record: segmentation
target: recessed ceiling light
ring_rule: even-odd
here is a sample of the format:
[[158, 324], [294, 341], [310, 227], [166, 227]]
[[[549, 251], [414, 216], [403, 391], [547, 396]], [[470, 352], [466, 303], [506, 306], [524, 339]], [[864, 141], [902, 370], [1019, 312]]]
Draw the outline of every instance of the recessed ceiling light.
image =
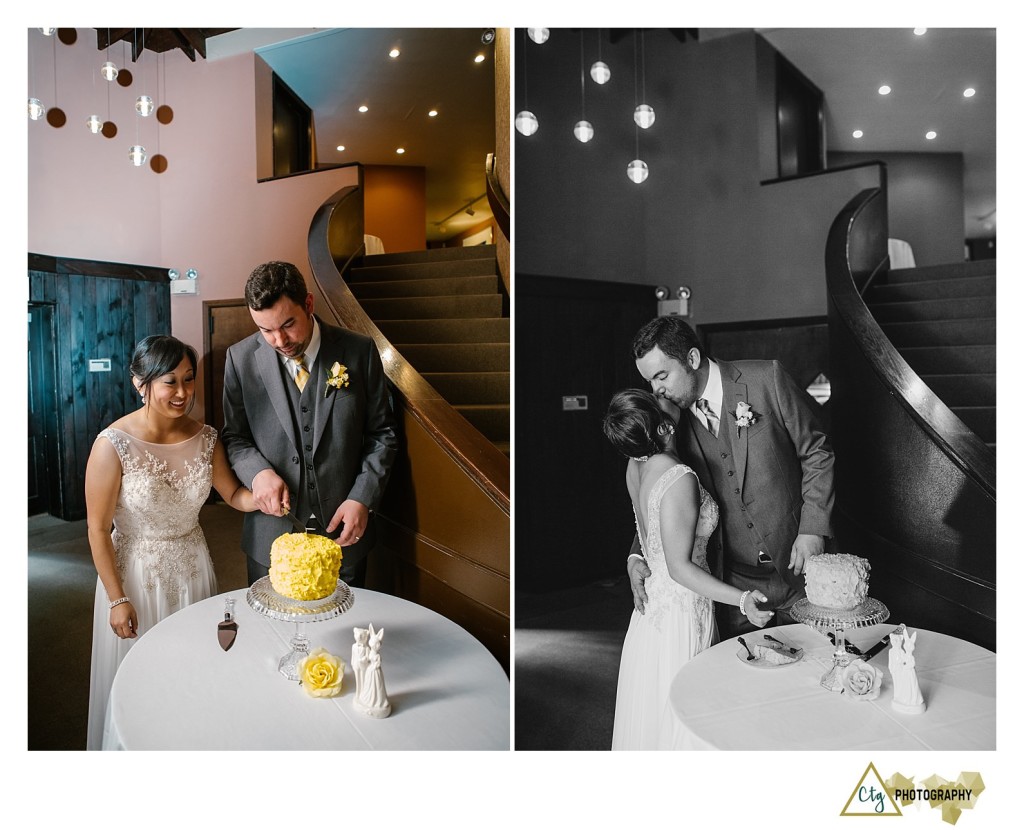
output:
[[968, 87], [963, 91], [963, 96], [968, 98], [973, 97], [976, 93], [976, 89]]
[[932, 131], [928, 131], [925, 135], [926, 139], [931, 140], [935, 139], [937, 136], [937, 132], [933, 130]]
[[339, 145], [335, 148], [338, 149], [336, 150], [340, 152], [345, 150], [345, 146], [343, 145]]
[[358, 109], [359, 112], [364, 113], [368, 111], [368, 107], [365, 105], [361, 105]]
[[404, 154], [406, 150], [402, 147], [400, 147], [396, 149], [396, 153], [399, 154]]
[[891, 87], [888, 85], [881, 85], [878, 90], [879, 94], [884, 95], [888, 95], [891, 91]]
[[400, 49], [394, 48], [389, 52], [389, 56], [393, 59], [399, 57], [400, 53]]
[[855, 138], [861, 138], [863, 135], [863, 131], [859, 129], [853, 131], [852, 136]]
[[486, 57], [482, 54], [478, 54], [474, 59], [475, 64], [476, 63], [480, 63], [484, 61]]
[[435, 109], [433, 109], [428, 112], [428, 116], [431, 117], [435, 117], [438, 115], [438, 111]]
[[920, 36], [927, 32], [927, 28], [921, 27], [916, 27], [913, 31], [915, 35]]

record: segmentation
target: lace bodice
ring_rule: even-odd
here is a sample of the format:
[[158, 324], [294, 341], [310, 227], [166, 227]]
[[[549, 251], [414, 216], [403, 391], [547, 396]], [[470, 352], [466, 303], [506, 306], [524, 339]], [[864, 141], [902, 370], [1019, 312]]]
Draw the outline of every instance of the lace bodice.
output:
[[[645, 540], [640, 534], [640, 526], [637, 520], [637, 530], [643, 552], [652, 575], [646, 581], [648, 604], [646, 611], [655, 626], [659, 625], [666, 609], [673, 603], [681, 603], [685, 608], [692, 609], [695, 622], [702, 626], [709, 619], [712, 602], [709, 598], [696, 594], [672, 579], [667, 568], [661, 533], [661, 504], [666, 491], [685, 474], [696, 475], [687, 465], [677, 464], [663, 473], [650, 492], [647, 508], [647, 536]], [[707, 544], [718, 523], [719, 515], [718, 505], [698, 481], [700, 505], [691, 560], [704, 570], [710, 572], [707, 560]]]
[[122, 467], [121, 487], [115, 509], [113, 539], [118, 569], [123, 576], [128, 558], [139, 559], [144, 566], [146, 590], [152, 590], [159, 585], [171, 599], [180, 590], [181, 579], [195, 576], [198, 550], [206, 547], [198, 522], [199, 512], [208, 497], [212, 482], [212, 457], [217, 438], [217, 431], [206, 424], [198, 434], [182, 442], [164, 445], [145, 442], [112, 427], [99, 433], [111, 442], [118, 454]]

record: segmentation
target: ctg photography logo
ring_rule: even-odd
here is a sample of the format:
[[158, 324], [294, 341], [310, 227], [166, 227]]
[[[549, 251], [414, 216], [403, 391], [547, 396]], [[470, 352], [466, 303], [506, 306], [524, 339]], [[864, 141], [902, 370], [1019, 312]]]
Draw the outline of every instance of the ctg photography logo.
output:
[[908, 777], [898, 772], [883, 780], [873, 763], [869, 763], [842, 810], [840, 816], [881, 817], [903, 816], [907, 806], [923, 807], [938, 810], [942, 821], [955, 825], [965, 810], [973, 810], [985, 787], [981, 774], [977, 772], [961, 772], [955, 781], [949, 781], [936, 774], [930, 775], [916, 784], [913, 777]]

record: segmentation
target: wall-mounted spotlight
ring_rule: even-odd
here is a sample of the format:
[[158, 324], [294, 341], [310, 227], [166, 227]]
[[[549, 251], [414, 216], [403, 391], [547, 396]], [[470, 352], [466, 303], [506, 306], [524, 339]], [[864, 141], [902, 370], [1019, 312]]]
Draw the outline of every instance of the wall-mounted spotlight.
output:
[[665, 286], [658, 286], [655, 290], [655, 295], [658, 301], [658, 316], [689, 316], [689, 301], [692, 292], [688, 286], [680, 286], [676, 288], [675, 295], [676, 299], [670, 299], [670, 290]]
[[194, 268], [187, 269], [184, 275], [184, 280], [177, 269], [172, 268], [168, 270], [168, 276], [171, 281], [171, 291], [172, 295], [189, 294], [197, 294], [197, 285], [198, 271]]

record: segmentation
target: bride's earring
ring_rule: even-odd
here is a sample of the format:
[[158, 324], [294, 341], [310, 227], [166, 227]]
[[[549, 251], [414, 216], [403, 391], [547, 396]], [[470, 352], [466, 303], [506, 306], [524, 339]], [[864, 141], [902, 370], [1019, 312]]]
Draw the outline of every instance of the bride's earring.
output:
[[658, 435], [663, 436], [670, 436], [674, 435], [675, 429], [671, 423], [663, 422], [658, 425], [657, 430]]

